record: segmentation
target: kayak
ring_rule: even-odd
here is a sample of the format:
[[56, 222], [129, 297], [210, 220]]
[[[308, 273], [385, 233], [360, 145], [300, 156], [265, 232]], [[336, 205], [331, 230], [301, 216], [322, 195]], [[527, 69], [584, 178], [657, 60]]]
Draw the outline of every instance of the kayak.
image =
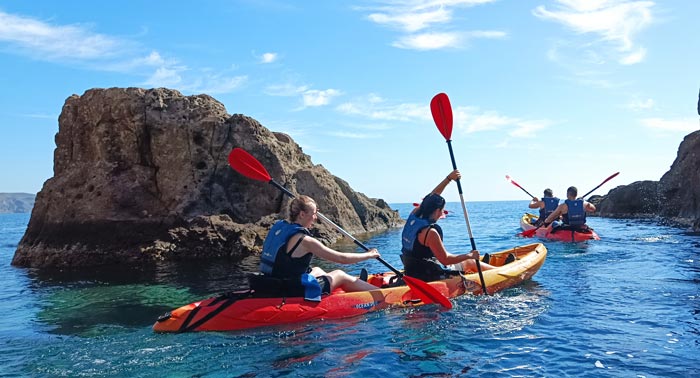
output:
[[[547, 227], [540, 227], [534, 235], [540, 238], [568, 242], [579, 242], [589, 240], [600, 240], [599, 236], [591, 227], [586, 231], [578, 231], [556, 228], [551, 225]], [[520, 220], [520, 225], [523, 231], [527, 231], [536, 228], [532, 223], [538, 219], [538, 216], [530, 213], [525, 213]]]
[[[249, 329], [269, 326], [346, 318], [395, 307], [414, 307], [426, 304], [407, 286], [390, 286], [397, 278], [393, 272], [372, 274], [367, 277], [367, 282], [377, 286], [376, 290], [357, 292], [345, 292], [339, 289], [326, 296], [320, 302], [310, 301], [300, 297], [255, 298], [253, 291], [249, 290], [226, 293], [177, 308], [159, 317], [153, 327], [154, 332], [227, 331]], [[488, 293], [491, 294], [514, 286], [532, 277], [544, 263], [547, 251], [544, 245], [539, 242], [489, 254], [489, 264], [498, 268], [482, 272]], [[428, 283], [448, 298], [455, 298], [467, 294], [479, 295], [483, 293], [480, 279], [477, 272], [466, 272], [441, 280]], [[505, 263], [511, 253], [515, 256], [515, 261]]]

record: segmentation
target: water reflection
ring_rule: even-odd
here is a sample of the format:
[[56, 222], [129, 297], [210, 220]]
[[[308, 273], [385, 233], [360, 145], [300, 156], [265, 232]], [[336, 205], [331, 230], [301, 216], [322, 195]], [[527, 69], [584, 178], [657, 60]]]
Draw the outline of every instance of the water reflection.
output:
[[27, 271], [30, 289], [39, 300], [36, 320], [48, 325], [51, 333], [89, 337], [111, 333], [120, 328], [126, 329], [151, 325], [158, 316], [172, 309], [215, 294], [247, 287], [247, 274], [257, 268], [258, 258], [254, 256], [240, 260], [229, 260], [182, 262], [172, 262], [136, 267], [103, 267], [77, 271], [63, 270], [59, 271], [35, 270]]

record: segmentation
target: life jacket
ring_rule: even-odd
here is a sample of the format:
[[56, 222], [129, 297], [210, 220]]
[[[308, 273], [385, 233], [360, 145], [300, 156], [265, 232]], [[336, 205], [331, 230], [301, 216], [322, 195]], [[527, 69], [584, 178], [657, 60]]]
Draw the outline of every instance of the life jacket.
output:
[[442, 241], [443, 236], [443, 232], [440, 226], [433, 222], [431, 222], [427, 219], [419, 218], [413, 212], [408, 218], [402, 232], [402, 254], [416, 258], [430, 258], [435, 257], [433, 253], [428, 247], [417, 242], [418, 233], [425, 228], [428, 227], [434, 228], [439, 234]]
[[572, 200], [567, 199], [565, 202], [568, 208], [567, 214], [564, 214], [563, 217], [564, 224], [571, 226], [580, 226], [586, 224], [586, 214], [584, 208], [584, 202], [582, 199]]
[[409, 276], [428, 281], [444, 278], [448, 271], [442, 268], [430, 248], [418, 242], [418, 233], [425, 228], [434, 228], [438, 233], [441, 239], [443, 238], [443, 232], [440, 226], [426, 219], [420, 218], [416, 216], [413, 212], [407, 220], [402, 233], [402, 253], [401, 258], [404, 265], [405, 273]]
[[540, 216], [539, 218], [544, 220], [545, 219], [551, 214], [555, 211], [559, 204], [560, 199], [556, 197], [543, 197], [542, 200], [544, 203], [545, 207], [540, 209]]
[[309, 253], [299, 258], [295, 258], [291, 256], [298, 244], [293, 247], [291, 251], [287, 252], [286, 249], [287, 244], [291, 237], [299, 233], [310, 235], [310, 231], [298, 224], [291, 224], [285, 220], [279, 220], [271, 228], [263, 244], [263, 249], [261, 257], [260, 271], [264, 274], [269, 276], [281, 278], [294, 278], [299, 277], [307, 271], [313, 254]]

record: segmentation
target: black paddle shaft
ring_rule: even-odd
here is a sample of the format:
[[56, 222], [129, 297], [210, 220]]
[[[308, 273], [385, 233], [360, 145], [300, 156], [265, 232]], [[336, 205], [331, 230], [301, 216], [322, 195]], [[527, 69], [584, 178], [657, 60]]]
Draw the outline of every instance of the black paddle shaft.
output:
[[[453, 151], [450, 138], [446, 142], [448, 146], [449, 151], [452, 164], [453, 170], [457, 170], [456, 162]], [[457, 185], [459, 194], [462, 195], [463, 193], [461, 185], [460, 180], [456, 180]]]
[[[462, 204], [465, 218], [468, 230], [472, 250], [477, 250], [475, 240], [472, 233], [468, 216], [468, 212], [467, 212], [463, 197], [463, 193], [460, 181], [458, 178], [456, 181]], [[482, 287], [482, 289], [485, 295], [488, 295], [488, 293], [480, 263], [480, 259], [476, 259], [475, 262]], [[456, 162], [454, 155], [453, 150], [451, 143], [451, 139], [447, 139], [446, 142], [448, 147], [453, 168], [455, 170], [457, 169]]]

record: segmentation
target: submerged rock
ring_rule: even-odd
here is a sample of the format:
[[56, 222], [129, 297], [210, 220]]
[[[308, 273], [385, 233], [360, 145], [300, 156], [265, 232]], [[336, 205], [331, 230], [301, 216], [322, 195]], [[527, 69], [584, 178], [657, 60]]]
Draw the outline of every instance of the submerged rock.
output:
[[[222, 103], [207, 95], [184, 96], [177, 91], [168, 89], [112, 88], [87, 90], [82, 96], [74, 95], [67, 99], [60, 116], [54, 156], [54, 176], [47, 181], [37, 196], [29, 224], [13, 258], [12, 265], [31, 267], [69, 267], [217, 257], [240, 257], [259, 252], [268, 228], [275, 219], [284, 216], [289, 199], [271, 185], [242, 176], [229, 167], [227, 157], [232, 148], [240, 146], [260, 161], [272, 177], [293, 192], [312, 196], [329, 218], [351, 233], [360, 234], [398, 226], [404, 221], [382, 200], [372, 199], [351, 189], [349, 185], [312, 161], [288, 135], [272, 132], [250, 117], [238, 114], [228, 115]], [[314, 230], [321, 239], [331, 242], [343, 236], [323, 225]]]

